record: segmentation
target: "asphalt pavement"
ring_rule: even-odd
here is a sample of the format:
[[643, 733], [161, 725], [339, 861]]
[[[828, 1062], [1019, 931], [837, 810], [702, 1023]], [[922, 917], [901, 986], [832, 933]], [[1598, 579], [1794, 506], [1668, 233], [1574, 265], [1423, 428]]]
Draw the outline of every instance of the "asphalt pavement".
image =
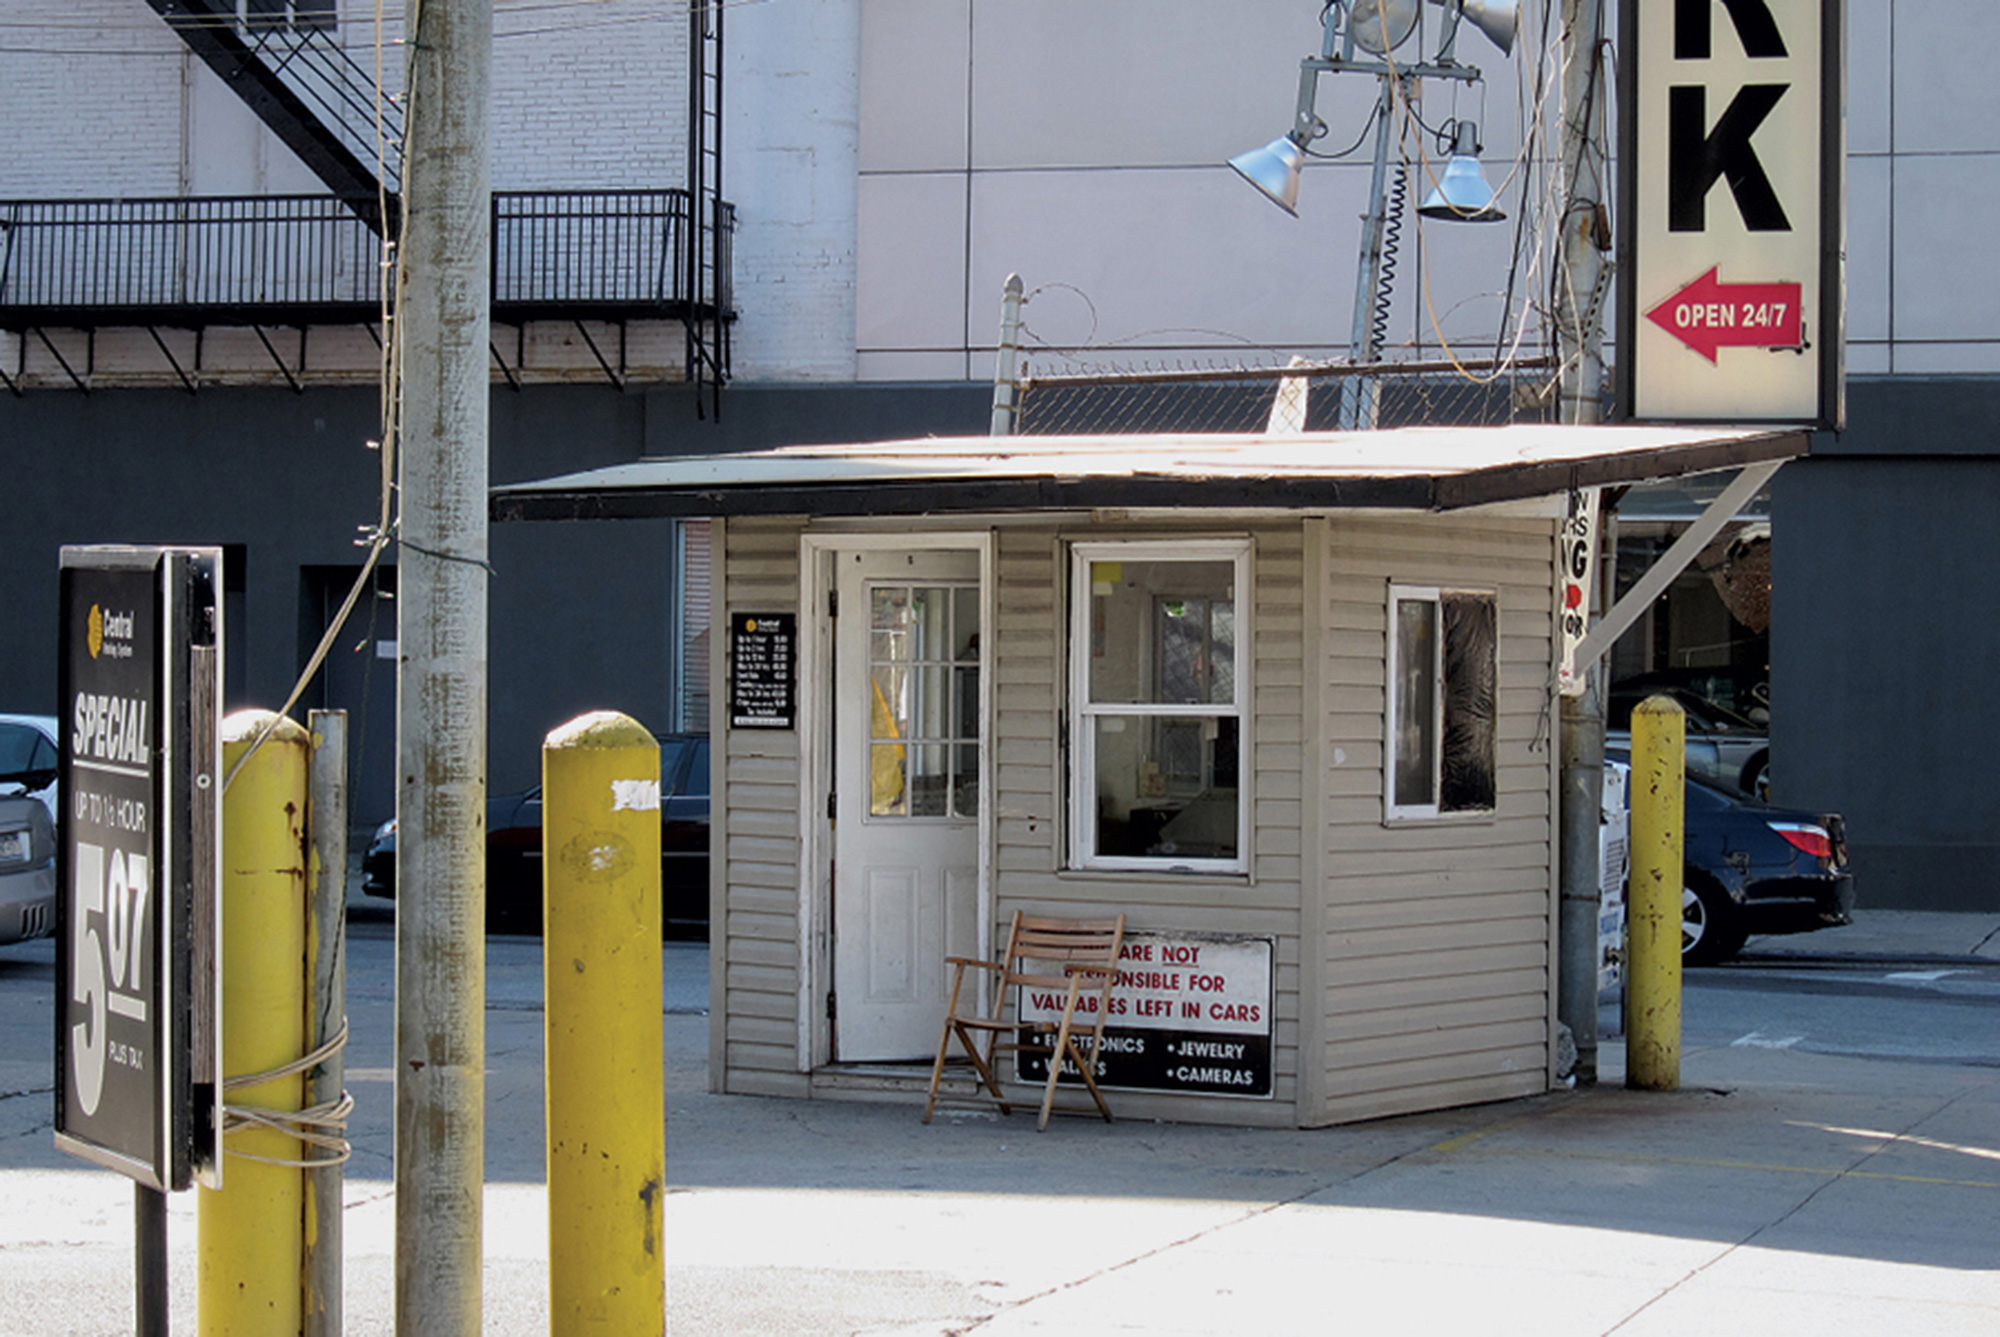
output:
[[[2000, 1330], [2000, 1068], [1724, 1045], [1686, 1047], [1678, 1092], [1625, 1091], [1620, 1038], [1603, 1037], [1598, 1085], [1499, 1104], [1313, 1131], [1272, 1132], [1126, 1121], [1060, 1120], [1038, 1136], [1030, 1118], [955, 1111], [923, 1126], [917, 1106], [766, 1099], [707, 1093], [706, 949], [666, 946], [668, 1330], [678, 1334], [1350, 1333], [1721, 1334], [1989, 1334]], [[51, 943], [0, 950], [0, 988], [12, 1032], [0, 1080], [0, 1334], [117, 1334], [131, 1331], [131, 1192], [125, 1181], [70, 1160], [49, 1147], [47, 1055], [15, 1028], [50, 1029], [47, 1010], [26, 1017], [35, 979], [54, 976]], [[485, 1328], [498, 1335], [548, 1332], [540, 1077], [540, 948], [533, 938], [494, 938], [489, 945]], [[346, 1194], [347, 1332], [384, 1335], [393, 1329], [391, 927], [377, 909], [351, 927], [349, 1084], [358, 1102]], [[1854, 927], [1748, 945], [1748, 963], [1829, 959], [1985, 977], [2000, 964], [2000, 916], [1865, 912]], [[194, 1332], [194, 1194], [178, 1194], [169, 1208], [175, 1329]]]

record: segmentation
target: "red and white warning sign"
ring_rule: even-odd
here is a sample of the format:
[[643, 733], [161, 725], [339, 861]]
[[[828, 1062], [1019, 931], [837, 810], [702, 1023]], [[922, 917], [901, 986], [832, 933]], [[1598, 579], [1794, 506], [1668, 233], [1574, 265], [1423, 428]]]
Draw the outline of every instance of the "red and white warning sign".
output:
[[[1109, 1018], [1097, 1078], [1102, 1084], [1126, 1088], [1256, 1096], [1271, 1095], [1272, 976], [1273, 940], [1261, 937], [1133, 932], [1123, 942], [1120, 970], [1109, 997]], [[1022, 1020], [1055, 1022], [1060, 1019], [1064, 996], [1052, 991], [1026, 990], [1019, 1003]], [[1043, 1060], [1022, 1057], [1021, 1078], [1032, 1082], [1047, 1077]]]

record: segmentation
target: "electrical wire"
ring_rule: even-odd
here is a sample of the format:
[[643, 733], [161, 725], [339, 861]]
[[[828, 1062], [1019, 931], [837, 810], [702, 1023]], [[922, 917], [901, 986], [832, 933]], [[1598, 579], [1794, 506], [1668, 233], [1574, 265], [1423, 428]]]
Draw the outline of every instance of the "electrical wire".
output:
[[[378, 173], [377, 209], [384, 222], [379, 263], [383, 269], [379, 315], [382, 330], [379, 415], [382, 438], [376, 444], [380, 459], [377, 521], [362, 528], [365, 557], [354, 581], [282, 705], [260, 729], [223, 778], [225, 795], [238, 774], [291, 712], [319, 672], [364, 592], [370, 587], [384, 551], [395, 538], [397, 526], [395, 477], [401, 414], [401, 344], [397, 314], [401, 273], [390, 220], [388, 190]], [[376, 94], [373, 120], [379, 158], [387, 141], [382, 86], [384, 42], [383, 0], [375, 0], [374, 59]], [[405, 131], [419, 111], [415, 100], [405, 95]]]

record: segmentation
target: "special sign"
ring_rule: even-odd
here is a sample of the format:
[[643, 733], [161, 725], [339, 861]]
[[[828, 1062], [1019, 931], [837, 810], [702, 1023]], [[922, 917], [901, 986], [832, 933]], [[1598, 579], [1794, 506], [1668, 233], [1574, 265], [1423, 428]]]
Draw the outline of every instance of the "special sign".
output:
[[1621, 174], [1619, 376], [1630, 416], [1647, 421], [1774, 421], [1839, 427], [1844, 353], [1842, 179], [1844, 158], [1842, 0], [1650, 0], [1621, 6], [1621, 161], [1633, 166]]
[[[1096, 1077], [1106, 1087], [1269, 1098], [1272, 1094], [1272, 939], [1209, 935], [1136, 933], [1126, 936], [1109, 1000], [1109, 1016]], [[1059, 1022], [1065, 995], [1025, 989], [1018, 1010], [1023, 1020]], [[1023, 1054], [1017, 1071], [1023, 1081], [1046, 1081], [1046, 1059]], [[1079, 1017], [1086, 1003], [1095, 1006], [1094, 997], [1079, 1001]]]
[[[72, 548], [62, 552], [61, 839], [55, 1129], [57, 1146], [161, 1190], [179, 1189], [212, 1168], [215, 1082], [212, 989], [195, 991], [197, 947], [212, 962], [213, 922], [194, 911], [196, 888], [212, 897], [213, 877], [195, 875], [195, 848], [214, 854], [214, 660], [212, 587], [212, 551]], [[208, 645], [193, 646], [195, 624], [209, 628]], [[211, 827], [209, 838], [191, 843], [204, 819]]]

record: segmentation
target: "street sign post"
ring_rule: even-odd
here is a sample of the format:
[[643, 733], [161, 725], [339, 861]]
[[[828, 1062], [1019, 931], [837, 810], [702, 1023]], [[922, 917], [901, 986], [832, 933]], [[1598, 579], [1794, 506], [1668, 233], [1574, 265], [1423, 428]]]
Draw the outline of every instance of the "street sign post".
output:
[[1625, 417], [1658, 422], [1785, 422], [1838, 430], [1844, 418], [1844, 0], [1652, 0], [1620, 6], [1619, 399]]
[[220, 1058], [216, 877], [219, 837], [219, 550], [147, 547], [64, 547], [61, 556], [61, 759], [54, 1141], [58, 1147], [162, 1193], [219, 1181]]

